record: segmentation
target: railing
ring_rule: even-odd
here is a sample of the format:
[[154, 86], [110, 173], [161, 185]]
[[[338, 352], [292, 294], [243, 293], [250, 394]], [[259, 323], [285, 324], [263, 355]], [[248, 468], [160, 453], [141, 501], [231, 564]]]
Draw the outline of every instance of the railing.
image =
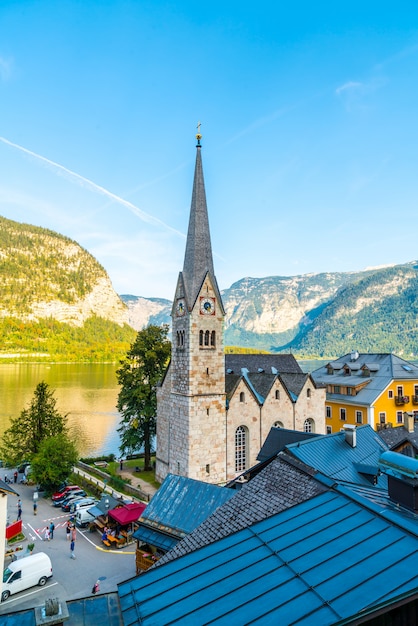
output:
[[409, 403], [410, 399], [409, 396], [395, 396], [395, 404], [399, 406], [402, 405]]
[[137, 576], [141, 571], [145, 571], [154, 565], [158, 559], [149, 553], [136, 549], [136, 570]]

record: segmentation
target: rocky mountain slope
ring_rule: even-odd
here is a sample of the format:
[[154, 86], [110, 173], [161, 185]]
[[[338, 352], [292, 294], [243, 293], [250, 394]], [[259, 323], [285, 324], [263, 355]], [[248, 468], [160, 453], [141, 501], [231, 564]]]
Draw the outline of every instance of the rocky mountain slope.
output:
[[[262, 278], [244, 278], [221, 293], [226, 311], [225, 326], [225, 344], [231, 346], [249, 347], [272, 351], [292, 350], [300, 355], [320, 357], [338, 356], [352, 350], [394, 352], [407, 358], [415, 357], [418, 352], [418, 265], [416, 261], [403, 265], [372, 269], [360, 272], [311, 274], [291, 277], [273, 276]], [[163, 300], [148, 301], [142, 298], [122, 296], [130, 311], [130, 323], [139, 330], [136, 324], [139, 319], [142, 328], [146, 323], [170, 323], [171, 302]]]

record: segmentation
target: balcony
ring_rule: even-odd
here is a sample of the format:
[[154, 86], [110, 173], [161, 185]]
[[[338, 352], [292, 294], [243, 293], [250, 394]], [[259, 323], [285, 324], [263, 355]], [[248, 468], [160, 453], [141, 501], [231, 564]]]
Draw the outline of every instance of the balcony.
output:
[[401, 406], [406, 404], [409, 403], [410, 399], [410, 397], [408, 396], [395, 396], [395, 403], [397, 406]]

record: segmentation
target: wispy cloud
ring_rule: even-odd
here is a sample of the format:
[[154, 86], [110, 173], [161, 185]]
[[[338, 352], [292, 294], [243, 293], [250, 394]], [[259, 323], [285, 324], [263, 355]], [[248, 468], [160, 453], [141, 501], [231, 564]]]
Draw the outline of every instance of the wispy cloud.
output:
[[82, 186], [107, 197], [107, 198], [124, 206], [144, 222], [154, 225], [174, 233], [184, 238], [184, 234], [170, 226], [161, 220], [149, 214], [130, 202], [120, 197], [99, 185], [77, 173], [47, 158], [10, 141], [5, 138], [0, 136], [0, 141], [7, 145], [20, 151], [29, 156], [38, 160], [46, 166], [49, 167], [63, 175], [70, 180]]
[[335, 90], [337, 95], [340, 95], [345, 92], [354, 90], [358, 90], [362, 88], [362, 83], [353, 81], [348, 81], [339, 87]]
[[0, 57], [0, 78], [3, 82], [9, 79], [12, 73], [12, 68], [13, 62], [9, 59], [5, 59], [4, 57]]
[[375, 92], [387, 83], [387, 79], [383, 77], [373, 77], [366, 81], [357, 81], [349, 80], [335, 88], [335, 94], [344, 104], [348, 111], [359, 109], [368, 109], [366, 98]]

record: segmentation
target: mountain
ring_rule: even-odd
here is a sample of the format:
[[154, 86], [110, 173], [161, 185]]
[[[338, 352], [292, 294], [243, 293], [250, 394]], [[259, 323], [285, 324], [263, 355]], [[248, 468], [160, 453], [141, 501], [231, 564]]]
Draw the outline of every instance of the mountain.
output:
[[128, 324], [128, 309], [116, 293], [104, 268], [86, 251], [70, 239], [47, 229], [20, 223], [0, 217], [0, 358], [34, 357], [82, 360], [117, 359], [125, 353], [135, 335], [134, 331]]
[[[272, 276], [261, 278], [243, 278], [221, 293], [226, 312], [225, 325], [225, 345], [272, 351], [292, 351], [301, 356], [323, 358], [338, 356], [356, 349], [362, 352], [394, 352], [407, 358], [414, 357], [418, 354], [418, 262], [414, 261], [407, 264], [371, 269], [360, 272], [310, 274], [290, 277]], [[171, 301], [157, 299], [149, 300], [132, 296], [121, 296], [130, 310], [130, 322], [139, 330], [132, 316], [134, 312], [142, 327], [147, 323], [170, 323]]]

